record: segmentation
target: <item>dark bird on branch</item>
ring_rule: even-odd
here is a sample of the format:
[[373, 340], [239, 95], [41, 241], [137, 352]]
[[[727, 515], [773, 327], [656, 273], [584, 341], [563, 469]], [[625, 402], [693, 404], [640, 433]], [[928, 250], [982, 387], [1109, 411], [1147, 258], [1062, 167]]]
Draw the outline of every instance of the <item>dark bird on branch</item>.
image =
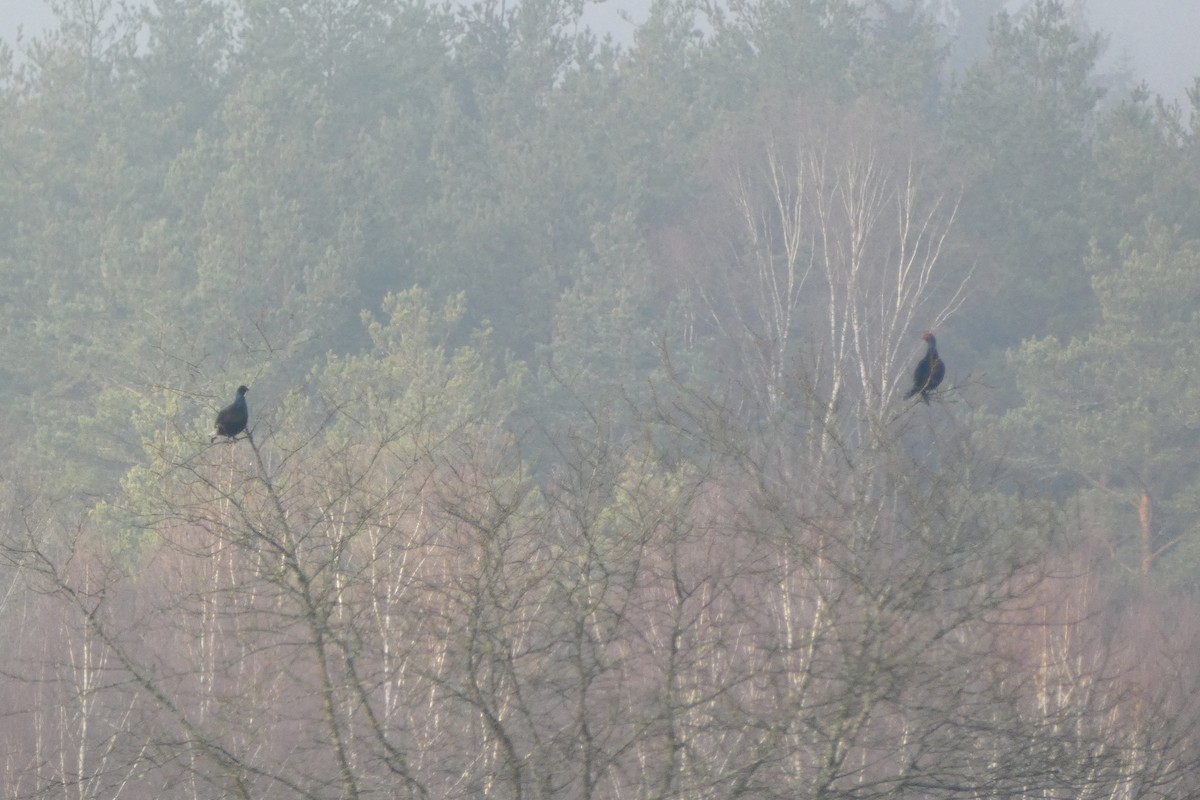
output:
[[906, 400], [919, 393], [925, 403], [929, 402], [928, 394], [939, 386], [945, 376], [945, 364], [939, 357], [935, 338], [931, 332], [925, 332], [922, 337], [927, 343], [927, 352], [923, 359], [919, 362], [914, 371], [914, 386], [905, 396]]
[[232, 440], [245, 430], [248, 422], [248, 409], [245, 396], [249, 388], [244, 385], [238, 387], [237, 396], [234, 402], [217, 413], [214, 433], [210, 439], [210, 443], [215, 441], [219, 436], [224, 436]]

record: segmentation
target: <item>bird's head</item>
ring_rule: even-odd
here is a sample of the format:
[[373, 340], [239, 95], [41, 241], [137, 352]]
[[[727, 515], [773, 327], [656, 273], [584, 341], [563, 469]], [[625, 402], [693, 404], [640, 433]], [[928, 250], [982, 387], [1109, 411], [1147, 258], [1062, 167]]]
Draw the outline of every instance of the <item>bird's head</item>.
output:
[[934, 340], [934, 337], [932, 333], [927, 330], [922, 336], [923, 340], [928, 342]]
[[237, 394], [240, 396], [244, 396], [249, 390], [247, 386], [242, 385], [237, 388]]

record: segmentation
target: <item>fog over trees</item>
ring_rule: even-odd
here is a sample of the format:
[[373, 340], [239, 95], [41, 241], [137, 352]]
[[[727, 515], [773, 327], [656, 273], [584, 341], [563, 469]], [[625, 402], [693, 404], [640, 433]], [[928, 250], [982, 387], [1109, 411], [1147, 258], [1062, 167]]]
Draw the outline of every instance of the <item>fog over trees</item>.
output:
[[[1166, 100], [1105, 61], [1107, 42], [1068, 2], [890, 4], [828, 0], [655, 1], [622, 41], [592, 27], [583, 4], [558, 0], [453, 5], [385, 0], [159, 0], [143, 8], [100, 0], [63, 1], [50, 28], [0, 55], [0, 268], [3, 272], [0, 380], [0, 789], [4, 798], [1184, 798], [1200, 796], [1200, 590], [1200, 384], [1200, 89]], [[926, 332], [934, 332], [947, 377], [934, 391], [907, 399]], [[247, 431], [211, 442], [215, 416], [247, 385]], [[975, 56], [963, 61], [949, 43], [969, 28], [981, 32]]]

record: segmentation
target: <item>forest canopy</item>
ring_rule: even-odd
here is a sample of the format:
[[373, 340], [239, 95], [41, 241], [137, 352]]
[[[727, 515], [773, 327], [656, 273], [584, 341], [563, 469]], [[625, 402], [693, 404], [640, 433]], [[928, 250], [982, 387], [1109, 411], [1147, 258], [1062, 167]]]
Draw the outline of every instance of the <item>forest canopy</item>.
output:
[[[1183, 107], [1096, 66], [1106, 39], [1086, 27], [1082, 4], [825, 0], [657, 0], [624, 40], [588, 26], [586, 4], [570, 0], [445, 4], [422, 1], [63, 0], [51, 30], [0, 52], [0, 410], [4, 472], [0, 534], [0, 786], [4, 797], [399, 797], [608, 798], [1183, 797], [1196, 795], [1200, 521], [1195, 370], [1200, 326], [1200, 78]], [[248, 435], [209, 441], [215, 414], [247, 385]], [[936, 333], [946, 378], [907, 400], [927, 333]], [[987, 28], [986, 48], [966, 59], [947, 28], [947, 13]]]

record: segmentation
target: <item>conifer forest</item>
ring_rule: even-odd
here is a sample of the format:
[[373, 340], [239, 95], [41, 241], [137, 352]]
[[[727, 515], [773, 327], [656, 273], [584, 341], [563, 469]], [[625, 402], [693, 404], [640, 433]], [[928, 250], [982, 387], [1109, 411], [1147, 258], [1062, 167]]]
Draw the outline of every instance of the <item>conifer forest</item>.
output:
[[[55, 23], [0, 50], [0, 800], [199, 799], [796, 800], [1141, 800], [1200, 797], [1200, 80], [1178, 99], [1162, 98], [1131, 72], [1102, 67], [1107, 40], [1069, 0], [647, 0], [643, 14], [599, 27], [584, 0], [52, 0]], [[977, 49], [964, 53], [950, 23], [980, 31]]]

